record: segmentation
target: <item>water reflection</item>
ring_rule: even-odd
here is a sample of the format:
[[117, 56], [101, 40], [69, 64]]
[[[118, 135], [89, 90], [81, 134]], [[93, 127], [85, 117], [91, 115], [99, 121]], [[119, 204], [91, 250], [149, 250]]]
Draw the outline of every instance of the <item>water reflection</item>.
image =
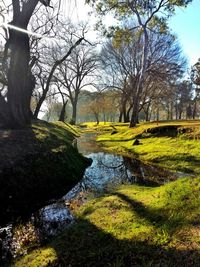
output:
[[90, 167], [86, 169], [85, 174], [83, 178], [83, 181], [86, 188], [91, 188], [95, 190], [101, 190], [105, 189], [108, 185], [112, 184], [114, 187], [116, 184], [133, 182], [135, 180], [134, 177], [131, 172], [124, 163], [124, 158], [121, 156], [116, 155], [112, 154], [108, 154], [103, 152], [98, 152], [100, 153], [92, 153], [88, 155], [87, 156], [87, 157], [92, 158], [93, 161], [91, 166]]

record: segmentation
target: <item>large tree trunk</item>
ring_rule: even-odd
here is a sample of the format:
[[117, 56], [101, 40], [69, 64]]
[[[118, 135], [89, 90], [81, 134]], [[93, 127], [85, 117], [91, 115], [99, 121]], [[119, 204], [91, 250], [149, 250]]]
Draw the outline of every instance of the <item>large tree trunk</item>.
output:
[[[131, 118], [130, 122], [130, 126], [128, 127], [135, 127], [138, 121], [139, 105], [139, 92], [137, 96], [135, 96], [133, 107]], [[141, 89], [137, 89], [140, 91], [141, 91]]]
[[0, 95], [0, 128], [4, 127], [8, 127], [9, 126], [11, 122], [10, 120], [10, 116], [9, 112], [8, 105], [3, 96]]
[[23, 3], [21, 7], [19, 1], [15, 0], [16, 1], [12, 1], [13, 15], [13, 19], [10, 24], [9, 31], [9, 38], [5, 46], [4, 61], [8, 60], [8, 49], [10, 49], [10, 58], [8, 70], [8, 89], [7, 100], [6, 105], [6, 111], [8, 115], [8, 126], [16, 128], [25, 126], [31, 122], [31, 114], [30, 105], [32, 90], [34, 88], [35, 82], [31, 73], [31, 68], [29, 68], [30, 54], [29, 40], [29, 36], [25, 33], [12, 28], [12, 26], [18, 27], [21, 29], [27, 30], [28, 23], [33, 13], [38, 2], [38, 0], [29, 0]]
[[12, 32], [11, 53], [10, 67], [8, 73], [8, 93], [7, 97], [9, 110], [13, 127], [22, 127], [28, 124], [30, 124], [31, 118], [30, 104], [32, 91], [31, 80], [32, 77], [29, 71], [30, 52], [29, 43], [29, 39], [28, 35], [20, 32]]

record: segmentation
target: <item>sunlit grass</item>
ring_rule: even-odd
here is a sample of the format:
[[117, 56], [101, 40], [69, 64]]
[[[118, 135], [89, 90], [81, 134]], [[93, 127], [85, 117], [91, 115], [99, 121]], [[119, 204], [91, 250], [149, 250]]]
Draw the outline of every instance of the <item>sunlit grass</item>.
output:
[[[187, 173], [200, 172], [200, 141], [199, 139], [200, 125], [199, 121], [178, 121], [168, 123], [164, 122], [157, 125], [157, 123], [150, 123], [144, 124], [132, 129], [125, 127], [116, 127], [117, 134], [112, 134], [111, 131], [100, 135], [97, 139], [106, 150], [135, 157], [135, 156], [143, 161], [146, 161], [150, 163], [159, 165], [175, 171], [179, 171]], [[178, 126], [178, 131], [180, 128], [180, 133], [173, 137], [168, 136], [164, 134], [157, 136], [146, 132], [150, 129], [162, 127], [167, 125]], [[134, 147], [133, 143], [136, 138], [140, 140], [140, 145]], [[187, 130], [186, 134], [181, 134], [182, 128]]]

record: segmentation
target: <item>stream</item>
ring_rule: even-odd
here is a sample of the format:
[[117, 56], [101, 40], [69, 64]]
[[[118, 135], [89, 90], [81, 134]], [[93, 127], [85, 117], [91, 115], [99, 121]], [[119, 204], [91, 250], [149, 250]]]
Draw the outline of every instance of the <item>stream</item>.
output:
[[40, 245], [47, 241], [50, 238], [58, 234], [75, 221], [73, 214], [73, 208], [82, 205], [87, 199], [87, 193], [97, 194], [109, 191], [112, 188], [120, 184], [131, 184], [137, 182], [137, 183], [155, 185], [161, 184], [167, 182], [165, 178], [166, 177], [171, 180], [177, 178], [169, 172], [165, 170], [153, 167], [149, 165], [142, 163], [136, 159], [129, 158], [118, 155], [106, 153], [100, 147], [95, 140], [96, 135], [92, 133], [85, 133], [77, 141], [77, 147], [80, 153], [93, 160], [91, 166], [86, 169], [83, 179], [70, 191], [64, 196], [61, 199], [52, 201], [52, 203], [42, 208], [31, 216], [26, 222], [17, 227], [13, 227], [12, 223], [0, 229], [0, 257], [2, 262], [10, 258], [14, 258], [20, 255], [24, 255], [28, 252], [28, 248]]

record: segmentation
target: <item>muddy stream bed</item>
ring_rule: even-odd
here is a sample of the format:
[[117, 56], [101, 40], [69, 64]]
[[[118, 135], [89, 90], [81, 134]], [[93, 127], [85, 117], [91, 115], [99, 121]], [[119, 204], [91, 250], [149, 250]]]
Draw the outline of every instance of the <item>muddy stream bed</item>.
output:
[[145, 164], [136, 159], [121, 156], [115, 154], [105, 153], [95, 141], [95, 135], [92, 133], [86, 133], [77, 139], [77, 147], [80, 153], [92, 159], [92, 164], [86, 170], [83, 178], [75, 187], [59, 200], [52, 200], [50, 204], [40, 209], [24, 222], [13, 222], [8, 225], [0, 227], [0, 265], [7, 259], [14, 258], [27, 253], [29, 249], [43, 244], [52, 237], [63, 231], [64, 228], [67, 227], [75, 221], [73, 214], [73, 210], [87, 201], [87, 196], [93, 194], [99, 195], [120, 184], [130, 184], [137, 183], [151, 185], [158, 185], [175, 179], [181, 175], [179, 174], [175, 175], [166, 170], [160, 168]]

